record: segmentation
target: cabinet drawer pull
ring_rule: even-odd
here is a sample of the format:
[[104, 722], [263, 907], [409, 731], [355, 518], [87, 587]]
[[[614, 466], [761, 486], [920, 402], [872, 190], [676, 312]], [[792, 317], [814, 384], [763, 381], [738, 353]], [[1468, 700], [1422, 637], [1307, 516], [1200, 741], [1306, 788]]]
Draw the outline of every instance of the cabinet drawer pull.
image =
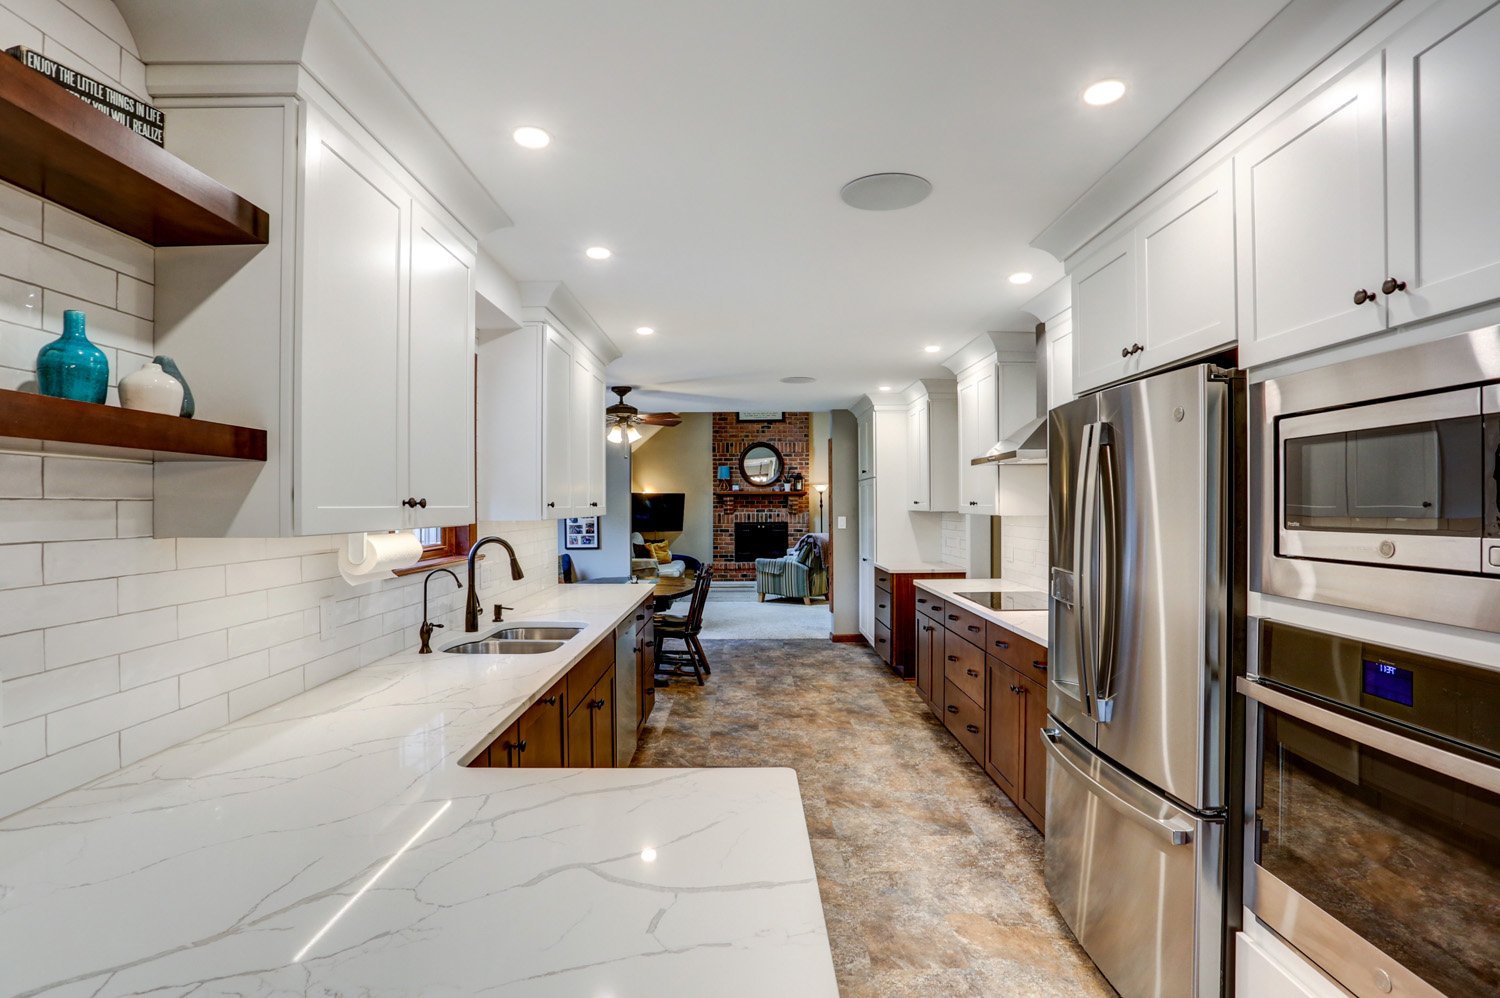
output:
[[947, 655], [947, 661], [952, 662], [958, 662], [959, 660], [958, 656], [954, 655]]
[[979, 672], [973, 669], [966, 669], [966, 674], [971, 677], [978, 678], [980, 674]]
[[876, 605], [880, 609], [886, 609], [887, 605], [884, 603], [880, 603]]
[[1022, 692], [1022, 688], [1012, 684], [1007, 687], [1014, 694], [1019, 694]]
[[644, 691], [646, 696], [654, 696], [656, 692], [655, 687], [647, 687]]
[[982, 627], [974, 625], [967, 625], [967, 629], [971, 632], [978, 632], [982, 631]]
[[606, 704], [606, 700], [602, 699], [598, 699], [591, 701], [588, 705], [590, 709], [602, 709]]
[[967, 505], [974, 506], [979, 506], [979, 501], [970, 500]]
[[918, 597], [916, 602], [919, 604], [925, 604], [929, 601], [926, 598]]
[[1010, 645], [1007, 641], [997, 639], [994, 643], [997, 648], [1004, 649], [1009, 649]]
[[1392, 277], [1388, 277], [1383, 283], [1381, 287], [1382, 292], [1388, 296], [1398, 291], [1405, 291], [1407, 288], [1407, 282], [1403, 281], [1399, 281]]
[[516, 747], [517, 753], [523, 753], [527, 748], [527, 742], [523, 739], [517, 743]]
[[920, 504], [920, 500], [913, 499], [912, 502], [915, 506], [916, 505]]
[[1045, 672], [1047, 669], [1047, 663], [1043, 661], [1032, 661], [1032, 666], [1037, 669]]
[[947, 617], [948, 620], [953, 621], [957, 621], [961, 619], [958, 615], [950, 614]]
[[553, 696], [542, 698], [539, 703], [549, 706], [556, 706], [558, 702], [558, 697], [554, 694]]
[[951, 704], [946, 707], [946, 709], [949, 713], [956, 714], [960, 711], [957, 705], [951, 705]]
[[1132, 343], [1130, 347], [1126, 348], [1122, 348], [1121, 353], [1122, 358], [1127, 358], [1137, 353], [1143, 352], [1144, 348], [1140, 343]]
[[979, 727], [971, 723], [965, 726], [969, 732], [977, 735], [980, 731]]
[[655, 640], [651, 640], [644, 643], [645, 647], [649, 648], [653, 648], [655, 645]]

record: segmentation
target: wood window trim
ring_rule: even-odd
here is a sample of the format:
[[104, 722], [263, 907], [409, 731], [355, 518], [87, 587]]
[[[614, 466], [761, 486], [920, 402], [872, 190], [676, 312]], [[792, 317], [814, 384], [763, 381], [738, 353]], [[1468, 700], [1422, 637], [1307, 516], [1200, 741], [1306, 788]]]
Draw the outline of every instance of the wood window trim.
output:
[[477, 532], [475, 524], [442, 528], [442, 543], [424, 546], [422, 559], [410, 567], [392, 572], [399, 577], [426, 572], [436, 568], [449, 566], [466, 561], [474, 537]]

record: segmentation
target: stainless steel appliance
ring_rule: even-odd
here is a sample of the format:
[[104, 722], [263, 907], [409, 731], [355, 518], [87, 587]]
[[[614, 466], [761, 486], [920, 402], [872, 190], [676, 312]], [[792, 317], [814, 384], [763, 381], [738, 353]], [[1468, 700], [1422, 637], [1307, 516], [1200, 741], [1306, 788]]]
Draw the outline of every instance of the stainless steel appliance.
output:
[[1261, 623], [1249, 675], [1238, 682], [1251, 702], [1249, 772], [1251, 807], [1247, 807], [1252, 855], [1247, 857], [1247, 903], [1260, 918], [1356, 995], [1367, 997], [1500, 994], [1500, 672], [1272, 622]]
[[1253, 587], [1272, 594], [1493, 631], [1500, 630], [1500, 327], [1491, 326], [1457, 337], [1270, 380], [1256, 386], [1252, 401], [1253, 492], [1261, 541]]
[[1201, 364], [1102, 391], [1053, 410], [1049, 419], [1051, 580], [1049, 726], [1043, 734], [1048, 758], [1045, 874], [1052, 897], [1072, 931], [1113, 986], [1125, 996], [1219, 995], [1224, 985], [1228, 934], [1238, 922], [1237, 877], [1228, 881], [1234, 837], [1225, 837], [1230, 781], [1229, 684], [1243, 643], [1244, 489], [1235, 468], [1243, 431], [1243, 392], [1238, 374]]

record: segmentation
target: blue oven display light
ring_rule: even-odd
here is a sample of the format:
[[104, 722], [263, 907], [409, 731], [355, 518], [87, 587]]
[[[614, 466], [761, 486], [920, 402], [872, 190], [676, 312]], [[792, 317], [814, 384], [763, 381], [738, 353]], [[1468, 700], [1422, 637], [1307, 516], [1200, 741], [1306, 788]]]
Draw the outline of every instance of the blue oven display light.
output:
[[1410, 707], [1414, 705], [1414, 673], [1388, 662], [1365, 659], [1363, 663], [1363, 692], [1368, 695]]

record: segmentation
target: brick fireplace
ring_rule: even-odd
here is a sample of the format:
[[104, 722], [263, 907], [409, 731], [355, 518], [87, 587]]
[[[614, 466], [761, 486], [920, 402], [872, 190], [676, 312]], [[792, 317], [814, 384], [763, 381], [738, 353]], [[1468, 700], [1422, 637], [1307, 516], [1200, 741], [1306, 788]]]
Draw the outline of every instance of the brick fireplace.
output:
[[[753, 580], [755, 575], [753, 558], [741, 562], [737, 557], [748, 553], [742, 546], [737, 554], [736, 524], [784, 524], [786, 541], [775, 554], [780, 554], [810, 529], [809, 501], [805, 491], [811, 484], [811, 413], [786, 413], [780, 422], [739, 422], [736, 413], [713, 413], [710, 475], [714, 475], [713, 514], [713, 560], [717, 578], [727, 580]], [[771, 491], [748, 483], [739, 472], [739, 455], [755, 442], [769, 442], [781, 452], [785, 462], [784, 479], [797, 471], [804, 477], [804, 494]], [[764, 541], [765, 527], [739, 531], [742, 538], [754, 533]], [[731, 469], [728, 481], [717, 478], [718, 467], [727, 466]], [[741, 486], [738, 492], [732, 490], [734, 484]]]

